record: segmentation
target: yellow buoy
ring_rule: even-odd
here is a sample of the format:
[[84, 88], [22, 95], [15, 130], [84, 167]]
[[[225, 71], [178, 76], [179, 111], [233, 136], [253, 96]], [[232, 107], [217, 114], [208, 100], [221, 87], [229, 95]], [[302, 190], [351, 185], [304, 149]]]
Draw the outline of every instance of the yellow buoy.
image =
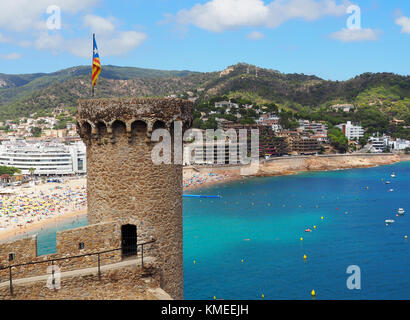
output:
[[316, 293], [315, 294], [315, 290], [312, 290], [311, 293], [312, 297], [315, 297]]
[[244, 263], [244, 260], [242, 258], [241, 263]]
[[264, 294], [261, 295], [262, 299], [264, 299]]
[[216, 300], [216, 296], [214, 296], [213, 299]]
[[196, 264], [196, 260], [194, 260], [193, 263]]
[[307, 258], [306, 253], [303, 258], [304, 258], [305, 261]]
[[313, 226], [314, 229], [316, 229], [316, 226]]
[[302, 238], [301, 236], [300, 241], [303, 241], [303, 237]]
[[324, 217], [322, 215], [321, 220], [324, 220]]
[[406, 234], [404, 238], [407, 239], [408, 238]]

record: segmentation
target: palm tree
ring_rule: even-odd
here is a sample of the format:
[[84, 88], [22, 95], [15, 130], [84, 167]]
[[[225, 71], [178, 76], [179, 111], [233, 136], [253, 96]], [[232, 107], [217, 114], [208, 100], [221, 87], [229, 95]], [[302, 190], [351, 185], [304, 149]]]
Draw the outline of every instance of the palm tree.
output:
[[29, 173], [30, 171], [31, 180], [33, 177], [33, 175], [35, 171], [35, 168], [31, 168], [33, 167], [29, 168]]

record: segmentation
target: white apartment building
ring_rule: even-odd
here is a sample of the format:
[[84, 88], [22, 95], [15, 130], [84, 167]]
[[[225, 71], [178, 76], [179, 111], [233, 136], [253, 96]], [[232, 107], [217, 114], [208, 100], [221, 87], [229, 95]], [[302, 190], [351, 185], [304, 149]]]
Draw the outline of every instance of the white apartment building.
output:
[[386, 150], [386, 149], [388, 145], [388, 140], [384, 137], [374, 137], [374, 136], [369, 139], [369, 143], [371, 146], [370, 151], [376, 153], [380, 153]]
[[344, 134], [347, 138], [347, 139], [352, 140], [356, 138], [358, 140], [362, 137], [364, 136], [364, 131], [363, 127], [354, 125], [350, 122], [352, 121], [348, 121], [347, 123], [338, 125], [336, 127], [340, 128]]
[[75, 144], [67, 145], [60, 143], [51, 143], [47, 142], [33, 143], [29, 143], [23, 140], [17, 141], [4, 142], [0, 147], [0, 165], [16, 167], [22, 171], [22, 174], [30, 174], [30, 168], [35, 168], [34, 174], [43, 176], [58, 175], [86, 174], [86, 148], [83, 142], [76, 142]]
[[396, 139], [396, 141], [392, 141], [391, 144], [392, 148], [396, 150], [404, 150], [408, 148], [410, 148], [410, 141], [408, 140], [400, 139]]

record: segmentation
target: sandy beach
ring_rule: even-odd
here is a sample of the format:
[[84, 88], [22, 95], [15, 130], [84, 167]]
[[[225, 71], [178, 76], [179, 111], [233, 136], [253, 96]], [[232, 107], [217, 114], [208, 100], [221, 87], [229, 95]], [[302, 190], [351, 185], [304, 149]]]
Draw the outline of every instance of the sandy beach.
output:
[[86, 200], [86, 178], [80, 179], [71, 179], [61, 183], [46, 183], [33, 186], [21, 186], [12, 188], [2, 189], [2, 193], [0, 196], [0, 241], [7, 239], [17, 237], [32, 232], [33, 230], [40, 229], [51, 223], [55, 223], [67, 219], [74, 219], [80, 215], [84, 215], [87, 213]]

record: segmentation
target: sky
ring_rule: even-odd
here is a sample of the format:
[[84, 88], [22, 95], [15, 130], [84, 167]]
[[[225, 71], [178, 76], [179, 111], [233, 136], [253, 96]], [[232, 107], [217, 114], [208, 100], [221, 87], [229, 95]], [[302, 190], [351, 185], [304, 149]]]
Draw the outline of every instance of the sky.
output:
[[188, 70], [206, 72], [218, 71], [239, 62], [243, 62], [288, 73], [302, 73], [332, 80], [346, 80], [365, 72], [391, 72], [404, 75], [410, 75], [410, 0], [359, 0], [355, 1], [341, 0], [34, 0], [0, 0], [0, 73], [17, 74], [43, 72], [47, 73], [79, 65], [91, 65], [92, 55], [92, 34], [95, 33], [102, 65], [114, 65], [169, 70]]

